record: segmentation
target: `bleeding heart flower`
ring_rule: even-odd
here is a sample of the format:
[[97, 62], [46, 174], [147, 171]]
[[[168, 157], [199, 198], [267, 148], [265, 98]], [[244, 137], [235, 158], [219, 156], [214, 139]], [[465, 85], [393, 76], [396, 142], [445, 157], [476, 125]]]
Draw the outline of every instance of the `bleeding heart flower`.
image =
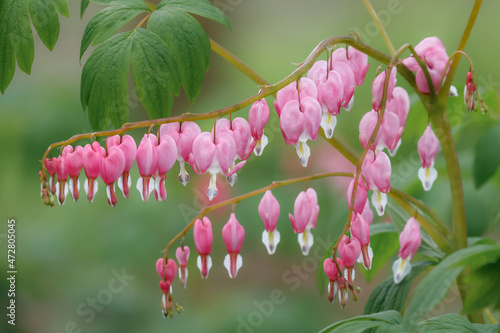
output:
[[[387, 102], [386, 107], [386, 113], [389, 112], [393, 113], [397, 115], [399, 120], [399, 128], [398, 133], [402, 133], [404, 130], [407, 118], [410, 108], [410, 103], [409, 96], [405, 89], [400, 87], [395, 87], [393, 91], [393, 96], [391, 100]], [[401, 143], [401, 138], [399, 138], [395, 148], [389, 150], [389, 154], [394, 157]]]
[[270, 190], [267, 190], [261, 200], [259, 204], [258, 209], [259, 214], [263, 221], [265, 229], [262, 235], [262, 241], [266, 247], [269, 254], [274, 254], [277, 246], [280, 241], [280, 234], [276, 227], [279, 218], [280, 212], [280, 206], [278, 201], [273, 195]]
[[[330, 302], [334, 302], [333, 301], [337, 292], [338, 286], [337, 281], [339, 277], [339, 271], [336, 264], [334, 262], [331, 258], [328, 258], [324, 260], [323, 264], [323, 268], [325, 273], [330, 281], [329, 280], [328, 289], [328, 298]], [[341, 268], [342, 263], [340, 259], [340, 264], [338, 260], [337, 263], [339, 263], [339, 268]]]
[[117, 201], [114, 184], [119, 178], [122, 174], [125, 166], [125, 157], [121, 149], [115, 146], [113, 146], [108, 148], [108, 154], [101, 161], [101, 166], [100, 175], [106, 185], [106, 189], [108, 202], [113, 208], [116, 205]]
[[195, 246], [199, 255], [197, 261], [197, 265], [200, 270], [202, 278], [205, 279], [208, 277], [209, 272], [212, 265], [212, 260], [210, 256], [211, 249], [213, 240], [213, 236], [211, 223], [208, 217], [203, 217], [203, 220], [198, 219], [195, 223], [193, 231], [193, 234]]
[[165, 186], [166, 173], [172, 168], [176, 161], [178, 153], [176, 144], [173, 138], [168, 135], [164, 135], [160, 137], [160, 143], [156, 146], [157, 156], [157, 169], [155, 177], [155, 195], [156, 199], [162, 201], [166, 201], [167, 194]]
[[[367, 189], [360, 176], [358, 180], [358, 185], [356, 191], [354, 205], [354, 209], [353, 207], [354, 212], [361, 214], [363, 212], [367, 199]], [[355, 179], [352, 179], [349, 185], [348, 189], [346, 193], [346, 198], [349, 210], [350, 208], [352, 199], [352, 195], [354, 187], [354, 183]]]
[[83, 165], [85, 173], [87, 178], [84, 183], [84, 187], [89, 203], [93, 202], [93, 200], [97, 192], [98, 188], [98, 183], [96, 180], [100, 173], [101, 168], [102, 160], [106, 155], [106, 151], [98, 142], [94, 141], [91, 145], [87, 144], [84, 148], [82, 154]]
[[274, 105], [279, 117], [281, 117], [281, 112], [286, 104], [291, 101], [299, 101], [299, 90], [300, 92], [300, 101], [306, 97], [311, 97], [316, 100], [318, 94], [316, 85], [312, 80], [306, 77], [302, 77], [298, 82], [293, 82], [288, 85], [277, 92], [276, 96], [276, 100], [274, 101]]
[[157, 146], [158, 144], [157, 137], [153, 134], [145, 134], [137, 150], [137, 164], [141, 178], [138, 179], [136, 187], [140, 193], [143, 201], [147, 202], [151, 193], [155, 187], [155, 181], [154, 176], [157, 170], [158, 160]]
[[125, 163], [124, 170], [122, 174], [118, 180], [118, 186], [122, 192], [123, 196], [127, 199], [129, 196], [131, 183], [131, 179], [129, 173], [132, 167], [135, 162], [137, 153], [137, 147], [134, 139], [129, 135], [124, 135], [121, 137], [118, 135], [108, 137], [106, 144], [108, 148], [112, 146], [115, 146], [122, 150], [125, 157]]
[[[436, 93], [439, 91], [439, 85], [444, 74], [444, 72], [448, 58], [444, 44], [436, 37], [428, 37], [423, 40], [415, 47], [415, 51], [427, 68]], [[422, 94], [430, 94], [429, 86], [423, 70], [418, 63], [416, 59], [412, 56], [406, 58], [401, 62], [412, 71], [416, 71], [415, 81], [416, 80], [417, 87]]]
[[[378, 111], [380, 110], [383, 94], [385, 81], [388, 69], [379, 74], [374, 80], [372, 84], [372, 104], [373, 110]], [[396, 68], [393, 68], [390, 73], [387, 91], [387, 101], [391, 100], [393, 95], [393, 91], [395, 87], [397, 81], [396, 76], [397, 72]]]
[[62, 205], [65, 203], [66, 197], [68, 193], [68, 188], [66, 182], [67, 182], [68, 174], [66, 166], [65, 158], [61, 154], [56, 160], [56, 172], [57, 178], [56, 191], [56, 195], [58, 199], [59, 204]]
[[183, 247], [178, 247], [176, 250], [176, 257], [178, 261], [179, 265], [179, 278], [181, 282], [181, 283], [186, 289], [188, 274], [187, 265], [187, 261], [189, 257], [190, 253], [190, 250], [188, 246], [181, 246]]
[[256, 156], [260, 156], [268, 143], [268, 138], [264, 133], [264, 129], [269, 119], [270, 111], [267, 103], [264, 98], [260, 100], [253, 103], [249, 111], [248, 118], [249, 123], [252, 137], [255, 142], [254, 152]]
[[78, 177], [79, 177], [81, 170], [83, 166], [83, 147], [78, 146], [73, 150], [73, 146], [67, 145], [63, 150], [62, 154], [65, 159], [66, 168], [70, 179], [68, 183], [69, 187], [69, 191], [74, 201], [77, 202], [79, 195], [80, 185]]
[[215, 130], [216, 132], [215, 137], [222, 133], [228, 133], [233, 139], [236, 146], [236, 153], [234, 159], [229, 169], [231, 175], [226, 178], [228, 182], [232, 187], [237, 179], [236, 173], [231, 171], [235, 167], [237, 159], [242, 160], [247, 160], [255, 146], [255, 142], [252, 140], [250, 126], [244, 118], [238, 117], [232, 120], [232, 122], [225, 118], [219, 119], [216, 123]]
[[230, 176], [241, 168], [247, 161], [243, 161], [231, 168], [236, 156], [236, 143], [230, 134], [223, 132], [215, 136], [211, 133], [207, 132], [203, 132], [193, 141], [193, 147], [192, 158], [190, 158], [190, 162], [193, 169], [197, 174], [202, 174], [208, 171], [211, 175], [210, 183], [207, 191], [207, 195], [211, 201], [217, 194], [216, 177], [219, 172], [226, 176]]
[[353, 237], [350, 238], [345, 235], [344, 234], [339, 244], [339, 254], [341, 255], [343, 264], [347, 270], [346, 274], [344, 276], [348, 276], [348, 283], [352, 284], [355, 277], [354, 269], [353, 269], [357, 261], [361, 254], [361, 246], [359, 241], [357, 238]]
[[289, 214], [289, 216], [294, 232], [298, 234], [298, 241], [302, 251], [303, 255], [308, 255], [309, 251], [313, 244], [314, 240], [313, 236], [310, 230], [315, 229], [319, 212], [319, 206], [317, 203], [317, 194], [313, 188], [310, 188], [305, 191], [300, 192], [295, 201], [294, 206], [294, 215]]
[[373, 251], [370, 245], [370, 232], [369, 225], [360, 214], [354, 213], [354, 216], [350, 228], [352, 236], [356, 238], [359, 242], [361, 246], [361, 253], [356, 262], [363, 263], [366, 270], [370, 270], [371, 268], [373, 256]]
[[430, 123], [429, 123], [421, 138], [419, 140], [417, 146], [421, 161], [422, 166], [418, 172], [418, 176], [422, 183], [423, 187], [425, 191], [429, 191], [432, 187], [433, 183], [437, 178], [437, 171], [434, 167], [435, 160], [440, 147], [438, 138], [437, 138], [432, 129]]
[[383, 152], [379, 150], [376, 154], [370, 150], [367, 153], [363, 162], [362, 169], [368, 188], [373, 190], [372, 199], [372, 203], [376, 210], [379, 216], [383, 216], [387, 202], [387, 194], [390, 190], [391, 164], [389, 157]]
[[367, 72], [369, 68], [368, 59], [368, 55], [358, 50], [351, 46], [348, 46], [347, 52], [345, 48], [340, 48], [336, 50], [332, 53], [332, 62], [335, 64], [339, 62], [344, 62], [350, 65], [351, 68], [354, 75], [355, 83], [358, 87], [362, 85]]
[[408, 275], [411, 271], [411, 265], [410, 263], [413, 257], [419, 248], [421, 243], [421, 233], [419, 224], [417, 220], [412, 216], [407, 222], [403, 230], [400, 235], [399, 239], [400, 243], [400, 250], [398, 255], [399, 259], [395, 261], [392, 268], [394, 275], [394, 282], [397, 284], [401, 282], [407, 274]]
[[287, 103], [282, 110], [280, 118], [280, 127], [286, 143], [295, 145], [301, 164], [306, 168], [310, 154], [310, 150], [306, 142], [309, 140], [316, 141], [322, 117], [321, 107], [317, 100], [311, 97], [306, 97], [301, 100], [301, 104], [297, 101], [293, 100]]
[[241, 249], [245, 234], [244, 228], [239, 223], [235, 217], [235, 213], [231, 213], [230, 217], [228, 221], [222, 230], [222, 236], [226, 246], [228, 254], [225, 257], [224, 261], [224, 265], [228, 271], [230, 278], [235, 278], [239, 269], [242, 267], [242, 258], [240, 254]]
[[180, 167], [179, 180], [185, 187], [188, 182], [190, 177], [185, 168], [185, 162], [189, 163], [190, 154], [192, 153], [193, 143], [196, 137], [201, 134], [201, 130], [197, 123], [190, 121], [180, 123], [174, 123], [162, 124], [159, 131], [161, 136], [164, 135], [168, 135], [173, 138], [177, 145], [178, 156], [177, 159], [179, 162]]

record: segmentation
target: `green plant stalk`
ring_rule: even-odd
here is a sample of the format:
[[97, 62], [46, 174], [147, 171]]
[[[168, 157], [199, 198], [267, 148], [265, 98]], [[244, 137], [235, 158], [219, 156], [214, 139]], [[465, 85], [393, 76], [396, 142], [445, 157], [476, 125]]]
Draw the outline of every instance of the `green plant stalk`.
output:
[[266, 81], [263, 77], [258, 74], [242, 61], [226, 49], [221, 46], [221, 45], [210, 39], [211, 49], [225, 60], [231, 64], [252, 80], [259, 85], [264, 86], [270, 86], [270, 83]]
[[[446, 111], [448, 98], [448, 92], [459, 64], [461, 57], [461, 52], [455, 52], [453, 60], [446, 78], [438, 93], [437, 103], [432, 105], [429, 111], [431, 119], [436, 129], [437, 135], [442, 147], [446, 163], [452, 197], [453, 211], [453, 233], [455, 237], [458, 249], [467, 247], [467, 229], [464, 205], [465, 206], [462, 182], [458, 158], [448, 118]], [[459, 44], [457, 51], [463, 51], [466, 45], [483, 0], [476, 0], [467, 24]], [[469, 286], [466, 280], [471, 271], [466, 269], [458, 276], [457, 281], [462, 300], [466, 300]], [[472, 322], [480, 323], [484, 323], [484, 319], [482, 313], [478, 311], [467, 315], [468, 319]]]
[[365, 6], [370, 14], [380, 33], [391, 55], [394, 55], [396, 51], [392, 43], [378, 16], [378, 15], [371, 4], [369, 0], [363, 0]]

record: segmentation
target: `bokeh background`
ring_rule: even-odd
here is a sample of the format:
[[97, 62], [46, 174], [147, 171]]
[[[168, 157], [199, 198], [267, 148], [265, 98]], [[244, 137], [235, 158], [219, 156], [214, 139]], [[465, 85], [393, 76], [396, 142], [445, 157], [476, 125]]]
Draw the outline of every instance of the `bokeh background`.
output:
[[[316, 332], [333, 322], [361, 314], [370, 292], [380, 281], [390, 275], [390, 261], [369, 283], [358, 273], [357, 282], [363, 290], [358, 303], [350, 300], [347, 308], [341, 310], [337, 301], [332, 305], [316, 286], [316, 271], [327, 246], [336, 239], [346, 220], [345, 180], [314, 181], [307, 184], [317, 190], [321, 209], [315, 234], [316, 242], [309, 257], [302, 256], [287, 216], [303, 184], [273, 191], [282, 206], [278, 227], [282, 238], [275, 255], [269, 257], [261, 240], [263, 225], [256, 210], [261, 196], [248, 199], [235, 207], [236, 216], [247, 232], [242, 252], [244, 264], [236, 280], [230, 280], [222, 263], [226, 251], [219, 231], [231, 213], [228, 207], [209, 214], [214, 230], [213, 267], [208, 280], [202, 280], [195, 263], [196, 254], [191, 233], [185, 239], [191, 250], [188, 285], [185, 291], [176, 280], [173, 286], [176, 299], [186, 311], [170, 320], [161, 316], [159, 280], [154, 264], [168, 241], [184, 227], [207, 202], [204, 192], [209, 176], [194, 176], [185, 189], [177, 180], [177, 165], [167, 181], [168, 202], [142, 202], [134, 186], [130, 200], [120, 198], [116, 208], [108, 207], [102, 182], [94, 204], [88, 204], [83, 196], [77, 204], [69, 196], [65, 206], [45, 207], [40, 199], [38, 172], [42, 155], [50, 144], [91, 130], [80, 104], [79, 90], [82, 65], [90, 53], [79, 63], [79, 45], [87, 22], [101, 7], [92, 3], [83, 19], [79, 18], [79, 0], [69, 0], [70, 18], [60, 18], [61, 33], [54, 50], [49, 52], [35, 35], [35, 60], [30, 77], [19, 71], [4, 96], [0, 96], [0, 141], [2, 156], [0, 167], [0, 201], [2, 216], [0, 237], [2, 277], [6, 269], [6, 220], [11, 217], [17, 220], [17, 332]], [[234, 53], [270, 82], [276, 82], [290, 73], [323, 38], [358, 32], [363, 41], [387, 53], [386, 48], [361, 1], [319, 0], [303, 1], [221, 0], [212, 2], [223, 9], [233, 25], [233, 31], [200, 18], [210, 37]], [[490, 109], [489, 114], [467, 113], [462, 95], [468, 65], [462, 61], [454, 83], [461, 95], [450, 103], [450, 119], [457, 142], [464, 180], [467, 215], [470, 235], [498, 237], [500, 174], [477, 190], [472, 179], [474, 148], [480, 135], [498, 120], [497, 96], [500, 92], [499, 1], [485, 0], [465, 50], [473, 60], [480, 90]], [[396, 48], [405, 43], [416, 44], [425, 37], [437, 36], [446, 44], [449, 55], [458, 44], [474, 1], [382, 0], [372, 2]], [[353, 166], [320, 139], [311, 144], [312, 156], [307, 169], [300, 166], [293, 147], [286, 146], [279, 131], [277, 115], [273, 112], [266, 132], [271, 142], [260, 158], [252, 157], [241, 171], [236, 186], [230, 189], [220, 177], [220, 199], [247, 192], [278, 180], [330, 170], [353, 171]], [[443, 157], [439, 154], [436, 165], [440, 175], [431, 192], [425, 194], [417, 177], [419, 165], [416, 143], [425, 128], [427, 115], [411, 91], [412, 107], [400, 151], [393, 160], [393, 186], [406, 190], [435, 208], [446, 220], [450, 221], [450, 197]], [[260, 87], [212, 53], [212, 61], [199, 97], [191, 106], [183, 95], [176, 100], [174, 114], [211, 111], [230, 105], [256, 93]], [[362, 150], [357, 140], [359, 119], [371, 106], [371, 81], [379, 64], [371, 60], [364, 86], [356, 88], [353, 110], [338, 117], [336, 136], [358, 153]], [[131, 122], [147, 118], [130, 84]], [[456, 311], [460, 301], [456, 294], [447, 298], [448, 311]], [[6, 279], [0, 280], [2, 309], [6, 303]], [[3, 317], [0, 332], [13, 331]], [[137, 130], [131, 133], [138, 141], [145, 131]], [[211, 122], [199, 123], [205, 131], [212, 126]], [[247, 108], [237, 112], [238, 116], [247, 116]], [[132, 174], [134, 185], [138, 174], [135, 166]], [[491, 147], [491, 154], [498, 154], [498, 147]], [[116, 275], [125, 276], [124, 280], [116, 280]], [[401, 78], [398, 84], [408, 87]]]

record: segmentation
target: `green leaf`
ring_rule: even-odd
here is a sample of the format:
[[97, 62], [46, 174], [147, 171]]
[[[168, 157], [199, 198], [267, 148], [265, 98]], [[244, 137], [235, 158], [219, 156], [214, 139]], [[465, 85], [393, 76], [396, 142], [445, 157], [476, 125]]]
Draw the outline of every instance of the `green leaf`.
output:
[[[0, 32], [0, 36], [3, 38], [7, 37], [9, 40], [16, 57], [17, 63], [20, 69], [25, 73], [30, 74], [32, 65], [34, 58], [34, 44], [29, 16], [29, 7], [28, 0], [4, 0], [4, 5], [1, 11], [6, 11], [6, 31]], [[0, 62], [4, 60], [1, 58]]]
[[2, 0], [0, 3], [0, 90], [3, 94], [11, 81], [14, 75], [15, 71], [15, 53], [13, 48], [8, 37], [9, 21], [8, 15], [9, 13], [6, 7], [7, 2]]
[[233, 29], [227, 17], [221, 10], [214, 6], [207, 0], [162, 0], [156, 9], [160, 9], [167, 6], [170, 9], [177, 8], [209, 19], [224, 25], [231, 29]]
[[113, 4], [110, 6], [103, 9], [90, 20], [86, 28], [81, 42], [80, 55], [80, 59], [91, 44], [96, 45], [101, 43], [106, 40], [114, 34], [124, 25], [141, 13], [150, 11], [149, 7], [143, 2], [138, 3], [130, 0], [125, 0], [117, 4]]
[[52, 50], [58, 38], [60, 28], [57, 11], [66, 16], [69, 15], [66, 0], [0, 0], [0, 90], [3, 94], [12, 80], [15, 73], [15, 67], [16, 61], [19, 68], [29, 75], [34, 58], [34, 43], [30, 17], [36, 30], [42, 41], [48, 49]]
[[370, 226], [370, 245], [373, 251], [374, 255], [372, 262], [372, 266], [370, 270], [366, 270], [364, 266], [360, 265], [361, 269], [359, 269], [368, 282], [373, 278], [376, 274], [389, 260], [399, 248], [399, 235], [392, 223], [375, 223]]
[[126, 32], [115, 35], [98, 47], [96, 49], [89, 58], [82, 71], [81, 88], [81, 102], [84, 110], [88, 108], [88, 115], [91, 126], [95, 130], [103, 130], [108, 128], [111, 120], [114, 127], [118, 128], [128, 120], [127, 86], [130, 63], [132, 43], [131, 32]]
[[81, 0], [80, 13], [80, 17], [82, 18], [89, 4], [89, 0]]
[[58, 16], [52, 0], [29, 0], [29, 10], [32, 22], [41, 40], [49, 50], [53, 49], [58, 38], [60, 29]]
[[69, 12], [67, 2], [66, 0], [52, 0], [53, 2], [53, 4], [57, 11], [62, 15], [66, 17], [69, 17]]
[[500, 260], [498, 260], [494, 263], [491, 263], [481, 267], [470, 274], [469, 279], [471, 286], [467, 293], [463, 310], [465, 313], [469, 313], [481, 310], [486, 307], [491, 306], [495, 310], [500, 310], [500, 286], [499, 282], [500, 272]]
[[422, 261], [412, 265], [412, 269], [409, 275], [404, 278], [399, 284], [395, 284], [392, 276], [386, 279], [377, 286], [372, 292], [365, 306], [364, 314], [368, 314], [391, 310], [396, 310], [403, 314], [403, 309], [414, 280], [429, 266], [436, 263], [432, 261]]
[[174, 58], [161, 38], [151, 31], [143, 29], [137, 29], [132, 35], [133, 42], [131, 59], [135, 85], [138, 95], [150, 118], [153, 119], [170, 116], [173, 106], [173, 95], [178, 95], [180, 90], [180, 79], [176, 63]]
[[200, 90], [205, 73], [208, 69], [210, 61], [210, 40], [197, 20], [183, 10], [172, 8], [167, 5], [153, 12], [148, 22], [148, 29], [154, 32], [161, 37], [173, 54], [179, 67], [182, 84], [189, 100], [193, 102]]
[[414, 293], [414, 297], [405, 312], [403, 324], [408, 329], [415, 326], [422, 315], [433, 309], [441, 301], [453, 284], [456, 278], [460, 273], [464, 267], [470, 265], [476, 267], [495, 260], [500, 254], [500, 247], [497, 245], [478, 245], [471, 247], [462, 249], [455, 252], [448, 256], [433, 269], [419, 284]]
[[466, 318], [456, 314], [446, 314], [440, 316], [429, 319], [419, 323], [415, 328], [417, 332], [422, 333], [447, 333], [451, 332], [472, 333], [485, 333], [494, 332], [498, 329], [499, 325], [494, 325], [472, 324]]
[[475, 157], [473, 170], [476, 187], [480, 187], [489, 179], [493, 176], [500, 165], [500, 154], [495, 152], [494, 147], [500, 147], [500, 124], [498, 124], [484, 133], [478, 141], [475, 148]]
[[338, 322], [320, 331], [320, 333], [339, 333], [343, 332], [348, 333], [355, 333], [364, 331], [371, 328], [379, 328], [381, 332], [388, 332], [393, 327], [397, 325], [401, 322], [402, 317], [400, 313], [396, 311], [391, 310], [383, 312], [367, 315], [359, 316]]

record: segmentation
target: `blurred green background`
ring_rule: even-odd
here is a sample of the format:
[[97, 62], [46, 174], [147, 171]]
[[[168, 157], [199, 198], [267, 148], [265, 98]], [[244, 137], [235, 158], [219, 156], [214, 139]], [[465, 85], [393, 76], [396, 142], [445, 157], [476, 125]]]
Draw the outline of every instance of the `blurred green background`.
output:
[[[309, 257], [302, 256], [287, 216], [292, 211], [294, 198], [303, 188], [302, 184], [273, 191], [282, 206], [278, 227], [282, 238], [275, 255], [269, 257], [261, 240], [263, 225], [256, 210], [260, 197], [251, 198], [235, 207], [236, 216], [247, 232], [242, 251], [244, 265], [235, 280], [230, 280], [222, 263], [226, 251], [219, 231], [229, 216], [229, 207], [210, 214], [214, 230], [213, 267], [208, 280], [203, 281], [196, 266], [196, 253], [190, 232], [185, 241], [191, 248], [187, 289], [183, 290], [177, 279], [173, 285], [174, 296], [186, 311], [170, 320], [161, 316], [159, 280], [154, 264], [168, 241], [184, 227], [207, 202], [204, 193], [209, 175], [194, 176], [185, 189], [177, 180], [177, 165], [167, 181], [168, 202], [142, 202], [135, 188], [138, 172], [133, 168], [133, 189], [129, 201], [119, 197], [117, 208], [108, 207], [102, 182], [93, 204], [86, 203], [83, 195], [77, 204], [68, 196], [65, 206], [45, 207], [40, 199], [38, 172], [42, 155], [50, 144], [91, 130], [80, 104], [79, 88], [82, 65], [78, 61], [80, 40], [87, 22], [101, 7], [92, 3], [83, 19], [79, 18], [79, 1], [69, 0], [70, 19], [61, 18], [61, 33], [54, 50], [49, 52], [35, 35], [36, 51], [32, 74], [28, 76], [19, 71], [0, 102], [1, 190], [0, 198], [3, 223], [0, 232], [2, 275], [6, 266], [6, 220], [11, 217], [17, 220], [17, 332], [316, 332], [332, 322], [361, 314], [371, 289], [390, 274], [390, 263], [368, 284], [360, 273], [357, 280], [363, 291], [357, 303], [350, 300], [346, 309], [341, 310], [337, 301], [333, 305], [316, 289], [316, 270], [327, 245], [336, 239], [346, 220], [345, 181], [334, 180], [309, 182], [317, 191], [321, 207], [317, 227], [313, 232], [316, 242]], [[222, 26], [201, 20], [209, 36], [234, 53], [270, 82], [276, 82], [290, 73], [323, 38], [360, 31], [363, 41], [387, 53], [386, 48], [361, 1], [305, 1], [221, 0], [212, 2], [224, 10], [234, 28], [232, 32]], [[450, 118], [457, 141], [464, 181], [470, 235], [499, 238], [498, 226], [500, 177], [498, 173], [480, 189], [476, 189], [472, 179], [474, 147], [481, 134], [495, 123], [498, 117], [497, 96], [500, 92], [499, 1], [485, 0], [466, 49], [473, 60], [480, 90], [490, 108], [490, 114], [466, 113], [462, 93], [468, 66], [463, 60], [454, 82], [461, 96], [450, 101]], [[401, 1], [372, 1], [397, 49], [403, 43], [416, 44], [425, 37], [437, 35], [446, 44], [449, 55], [458, 44], [474, 1]], [[267, 185], [272, 181], [330, 170], [352, 171], [353, 167], [320, 139], [312, 145], [312, 156], [307, 169], [301, 167], [293, 147], [287, 147], [281, 137], [276, 114], [272, 109], [271, 120], [266, 132], [271, 141], [261, 158], [252, 157], [241, 171], [235, 188], [230, 188], [219, 178], [220, 198], [237, 195]], [[393, 160], [393, 186], [406, 190], [440, 212], [445, 220], [450, 221], [450, 197], [443, 157], [439, 154], [436, 164], [439, 176], [430, 193], [424, 193], [417, 177], [419, 165], [416, 143], [425, 128], [427, 115], [411, 91], [412, 107], [400, 151]], [[200, 95], [191, 106], [183, 95], [176, 100], [174, 114], [212, 111], [232, 104], [256, 93], [259, 87], [213, 53], [212, 61]], [[358, 153], [362, 150], [357, 140], [359, 119], [371, 106], [371, 81], [379, 64], [371, 60], [364, 86], [356, 88], [354, 108], [338, 117], [336, 135]], [[133, 93], [130, 98], [131, 121], [145, 119], [146, 115]], [[6, 280], [2, 278], [0, 300], [4, 309]], [[448, 305], [456, 312], [461, 301], [456, 296]], [[2, 332], [12, 330], [3, 317], [0, 326]], [[138, 141], [144, 132], [138, 130], [131, 133]], [[113, 279], [124, 273], [129, 277], [121, 282]], [[205, 131], [210, 129], [211, 122], [199, 123]], [[246, 117], [248, 108], [236, 114]], [[499, 154], [498, 147], [492, 147], [492, 154]], [[92, 303], [100, 300], [92, 311]]]

